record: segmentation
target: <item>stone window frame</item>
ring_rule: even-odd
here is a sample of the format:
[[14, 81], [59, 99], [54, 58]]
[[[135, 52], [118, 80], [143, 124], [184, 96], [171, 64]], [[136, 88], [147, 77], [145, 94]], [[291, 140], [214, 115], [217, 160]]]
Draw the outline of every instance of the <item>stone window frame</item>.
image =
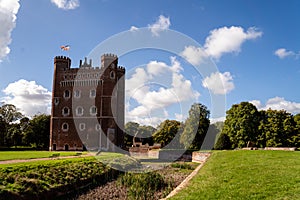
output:
[[80, 98], [81, 96], [81, 91], [79, 90], [75, 90], [74, 93], [74, 98]]
[[61, 127], [63, 132], [67, 132], [69, 129], [69, 124], [66, 122], [65, 121], [62, 125], [62, 127]]
[[110, 77], [111, 79], [115, 79], [115, 72], [113, 71], [110, 72]]
[[90, 92], [90, 98], [95, 98], [96, 96], [96, 89], [91, 89]]
[[98, 123], [98, 124], [95, 125], [95, 130], [98, 132], [102, 130], [101, 126], [102, 125]]
[[84, 123], [79, 123], [79, 129], [80, 131], [84, 131], [86, 128], [86, 124]]
[[[76, 116], [83, 116], [84, 112], [84, 108], [82, 106], [78, 106], [76, 109]], [[81, 112], [78, 111], [81, 109]]]
[[90, 107], [90, 115], [92, 116], [96, 116], [97, 114], [97, 110], [98, 110], [96, 106], [95, 107], [94, 105]]
[[63, 96], [65, 99], [69, 99], [71, 96], [71, 91], [69, 90], [65, 90], [63, 94]]
[[69, 116], [70, 114], [70, 108], [66, 106], [64, 107], [63, 107], [62, 111], [62, 115], [65, 116]]

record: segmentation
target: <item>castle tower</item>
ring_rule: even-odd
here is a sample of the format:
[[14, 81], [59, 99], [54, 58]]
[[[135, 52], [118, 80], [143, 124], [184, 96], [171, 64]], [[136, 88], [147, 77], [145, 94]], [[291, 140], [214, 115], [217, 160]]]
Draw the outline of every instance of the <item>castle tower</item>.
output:
[[85, 58], [84, 62], [80, 61], [79, 68], [71, 68], [71, 59], [63, 56], [58, 56], [54, 58], [54, 70], [52, 96], [52, 105], [50, 131], [50, 150], [83, 150], [87, 148], [89, 150], [114, 150], [115, 146], [122, 148], [124, 141], [124, 135], [123, 131], [124, 127], [124, 88], [125, 82], [124, 78], [125, 72], [125, 68], [118, 66], [118, 57], [113, 54], [105, 54], [101, 56], [101, 67], [92, 67], [92, 61]]

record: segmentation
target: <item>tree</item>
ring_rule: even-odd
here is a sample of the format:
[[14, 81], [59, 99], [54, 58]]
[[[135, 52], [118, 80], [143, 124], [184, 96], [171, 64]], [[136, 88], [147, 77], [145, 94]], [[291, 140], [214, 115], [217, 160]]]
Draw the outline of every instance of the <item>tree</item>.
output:
[[296, 135], [297, 137], [296, 127], [296, 123], [292, 114], [284, 110], [273, 110], [269, 109], [266, 111], [261, 111], [261, 119], [259, 127], [260, 134], [259, 139], [259, 145], [263, 147], [263, 146], [272, 147], [283, 147], [294, 146], [295, 138]]
[[294, 118], [293, 116], [295, 123], [295, 132], [296, 132], [294, 136], [292, 136], [292, 139], [291, 139], [294, 146], [296, 147], [300, 147], [300, 113], [295, 115], [294, 114]]
[[217, 141], [214, 146], [215, 151], [216, 150], [219, 150], [230, 149], [231, 147], [230, 139], [229, 136], [223, 133], [222, 133], [218, 136]]
[[[156, 131], [153, 135], [153, 139], [155, 143], [160, 143], [162, 147], [166, 146], [167, 145], [174, 139], [176, 140], [175, 136], [178, 134], [180, 135], [182, 125], [179, 121], [173, 120], [165, 120], [159, 125], [157, 130]], [[175, 142], [172, 142], [170, 147], [174, 147], [174, 148], [178, 147], [178, 141], [173, 141]]]
[[152, 135], [156, 130], [155, 128], [151, 126], [147, 126], [143, 125], [144, 126], [139, 126], [138, 130], [138, 134], [136, 136], [141, 139], [139, 140], [144, 144], [154, 145], [153, 144], [153, 140]]
[[258, 134], [258, 129], [260, 118], [259, 113], [256, 107], [252, 104], [248, 102], [241, 102], [240, 104], [236, 104], [231, 107], [226, 113], [226, 119], [224, 123], [224, 126], [222, 130], [222, 133], [228, 135], [230, 139], [233, 148], [240, 147], [238, 148], [246, 147], [249, 141], [250, 142], [256, 142]]
[[191, 149], [195, 149], [199, 150], [200, 149], [205, 137], [209, 127], [210, 122], [209, 117], [210, 112], [205, 105], [203, 105], [199, 103], [196, 103], [192, 105], [190, 110], [189, 111], [189, 116], [186, 120], [185, 122], [185, 126], [182, 134], [180, 138], [180, 143], [182, 143], [186, 149], [190, 148]]
[[37, 115], [32, 118], [29, 122], [27, 129], [25, 130], [25, 134], [24, 138], [27, 143], [34, 147], [46, 149], [48, 149], [49, 145], [49, 141], [50, 131], [49, 133], [50, 127], [50, 115], [42, 114], [41, 115]]
[[22, 113], [21, 113], [17, 110], [16, 106], [15, 106], [11, 104], [4, 104], [4, 105], [0, 107], [0, 115], [6, 123], [10, 123], [18, 120], [22, 118], [23, 117]]
[[217, 140], [218, 135], [220, 135], [220, 133], [222, 130], [224, 123], [225, 122], [217, 122], [215, 123], [210, 125], [207, 132], [205, 139], [201, 147], [201, 150], [209, 150], [213, 149], [215, 144]]
[[[0, 107], [0, 137], [1, 143], [0, 141], [0, 146], [8, 146], [8, 147], [12, 145], [11, 142], [11, 138], [12, 140], [10, 133], [7, 131], [13, 126], [11, 123], [16, 121], [22, 118], [24, 116], [17, 110], [16, 106], [15, 106], [11, 104], [5, 104]], [[12, 127], [11, 131], [12, 130], [17, 128], [16, 127]], [[15, 130], [14, 131], [16, 134]]]
[[127, 147], [128, 147], [132, 146], [133, 142], [133, 138], [137, 132], [139, 127], [139, 124], [135, 122], [129, 122], [125, 124], [125, 133], [126, 133], [124, 137], [124, 142]]

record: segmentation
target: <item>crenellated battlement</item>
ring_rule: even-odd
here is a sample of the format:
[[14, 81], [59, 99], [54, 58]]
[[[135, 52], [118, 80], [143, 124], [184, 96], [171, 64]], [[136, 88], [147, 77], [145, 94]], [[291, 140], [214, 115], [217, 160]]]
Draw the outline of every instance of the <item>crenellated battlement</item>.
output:
[[100, 57], [107, 57], [118, 58], [117, 55], [111, 53], [107, 53], [105, 54], [104, 54]]
[[58, 61], [72, 62], [71, 61], [71, 59], [69, 57], [65, 56], [56, 56], [54, 59], [54, 63]]

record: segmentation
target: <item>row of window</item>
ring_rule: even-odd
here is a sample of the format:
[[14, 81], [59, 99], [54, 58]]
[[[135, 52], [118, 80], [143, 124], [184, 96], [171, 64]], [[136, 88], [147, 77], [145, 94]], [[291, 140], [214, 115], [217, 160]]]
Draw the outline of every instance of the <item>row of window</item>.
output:
[[[82, 79], [89, 78], [98, 78], [100, 77], [100, 73], [95, 73], [97, 74], [68, 74], [63, 76], [63, 77], [65, 80], [68, 79], [79, 79], [84, 78]], [[115, 78], [115, 73], [116, 72], [112, 71], [110, 73], [110, 78], [113, 79]]]
[[[62, 124], [62, 130], [63, 132], [67, 132], [69, 129], [69, 124], [65, 122], [65, 123]], [[78, 128], [81, 132], [82, 131], [86, 130], [86, 124], [84, 123], [80, 123], [78, 124]], [[100, 124], [96, 124], [95, 126], [95, 130], [98, 132], [101, 131], [101, 126]]]
[[[84, 107], [78, 106], [75, 111], [76, 116], [82, 116], [84, 113], [84, 109], [82, 108]], [[62, 115], [65, 117], [70, 115], [70, 108], [68, 107], [64, 107], [62, 110]], [[97, 113], [97, 107], [95, 106], [91, 106], [89, 112], [90, 110], [90, 115], [93, 116], [95, 116]]]
[[[71, 91], [69, 90], [65, 90], [63, 96], [66, 100], [67, 99], [71, 97]], [[90, 90], [89, 95], [90, 98], [95, 98], [96, 96], [96, 91], [97, 90], [94, 89]], [[81, 91], [79, 90], [75, 90], [73, 96], [74, 94], [74, 98], [80, 98], [81, 96]]]

